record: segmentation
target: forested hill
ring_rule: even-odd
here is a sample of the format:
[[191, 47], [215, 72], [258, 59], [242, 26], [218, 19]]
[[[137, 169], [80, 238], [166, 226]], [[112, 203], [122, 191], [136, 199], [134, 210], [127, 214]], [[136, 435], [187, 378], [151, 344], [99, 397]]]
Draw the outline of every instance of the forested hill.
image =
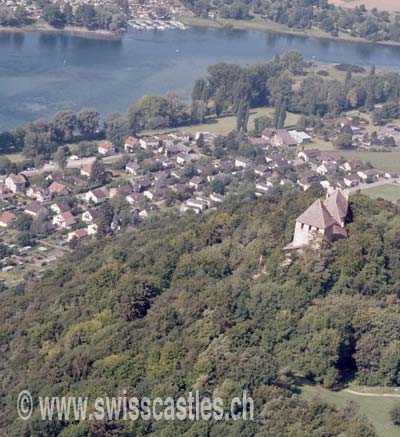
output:
[[[289, 193], [227, 207], [202, 217], [164, 217], [136, 232], [81, 248], [39, 280], [27, 279], [25, 287], [0, 293], [0, 431], [6, 436], [106, 436], [117, 435], [198, 436], [221, 435], [294, 436], [313, 435], [358, 437], [376, 435], [371, 426], [350, 409], [339, 411], [318, 401], [308, 403], [296, 396], [295, 375], [301, 375], [329, 387], [339, 384], [345, 378], [354, 378], [366, 385], [399, 385], [400, 353], [400, 304], [398, 296], [400, 281], [400, 217], [395, 207], [360, 196], [353, 197], [352, 208], [354, 221], [347, 226], [350, 238], [325, 247], [320, 253], [308, 253], [285, 268], [283, 247], [290, 241], [295, 217], [316, 199], [317, 193], [311, 189], [305, 194]], [[29, 389], [33, 396], [77, 395], [115, 395], [125, 387], [138, 396], [178, 396], [196, 388], [209, 395], [215, 392], [227, 399], [246, 388], [255, 399], [255, 422], [124, 422], [111, 424], [43, 422], [36, 416], [27, 422], [16, 419], [15, 401], [20, 390]]]

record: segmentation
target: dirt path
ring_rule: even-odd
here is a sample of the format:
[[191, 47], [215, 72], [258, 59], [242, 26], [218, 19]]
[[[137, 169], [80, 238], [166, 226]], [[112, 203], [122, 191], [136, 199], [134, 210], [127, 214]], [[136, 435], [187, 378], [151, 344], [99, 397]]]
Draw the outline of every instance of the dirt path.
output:
[[400, 398], [400, 394], [393, 394], [385, 393], [381, 394], [377, 393], [368, 393], [359, 392], [349, 389], [344, 389], [343, 391], [354, 395], [368, 397], [376, 397], [395, 398]]

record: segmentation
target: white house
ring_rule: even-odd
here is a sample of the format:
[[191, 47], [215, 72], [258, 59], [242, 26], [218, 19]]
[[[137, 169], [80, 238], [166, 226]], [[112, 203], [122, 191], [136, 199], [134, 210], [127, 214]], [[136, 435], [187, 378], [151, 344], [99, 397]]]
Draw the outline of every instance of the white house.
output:
[[98, 143], [98, 153], [105, 156], [111, 155], [115, 153], [115, 148], [114, 144], [109, 141], [105, 140], [103, 140]]
[[304, 144], [308, 144], [311, 143], [311, 136], [304, 132], [295, 130], [292, 130], [288, 132], [293, 139], [300, 145]]
[[15, 193], [20, 193], [24, 191], [27, 182], [25, 178], [22, 174], [17, 175], [13, 174], [10, 174], [5, 180], [5, 184], [8, 189], [12, 192]]
[[95, 204], [104, 202], [108, 197], [108, 193], [106, 189], [96, 188], [98, 189], [91, 190], [85, 194], [85, 199], [87, 202], [91, 202], [95, 203]]
[[76, 224], [76, 222], [71, 212], [68, 211], [57, 215], [53, 217], [53, 219], [52, 223], [57, 226], [64, 228], [68, 228]]

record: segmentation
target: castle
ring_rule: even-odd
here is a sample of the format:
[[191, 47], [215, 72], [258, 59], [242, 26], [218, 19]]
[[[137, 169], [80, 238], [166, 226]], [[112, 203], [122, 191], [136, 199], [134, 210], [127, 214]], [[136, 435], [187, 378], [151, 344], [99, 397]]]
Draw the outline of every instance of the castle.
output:
[[309, 245], [318, 246], [321, 242], [324, 239], [330, 242], [347, 238], [347, 232], [345, 228], [345, 223], [348, 212], [348, 196], [342, 190], [335, 190], [332, 194], [327, 197], [325, 201], [317, 200], [304, 212], [297, 218], [294, 232], [293, 241], [285, 247], [285, 250], [300, 249]]

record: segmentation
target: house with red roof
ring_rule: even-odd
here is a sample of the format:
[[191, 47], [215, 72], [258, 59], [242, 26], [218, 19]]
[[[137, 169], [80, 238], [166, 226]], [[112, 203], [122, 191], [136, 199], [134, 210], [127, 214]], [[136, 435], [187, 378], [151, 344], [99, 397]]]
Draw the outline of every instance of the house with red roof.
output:
[[98, 153], [102, 155], [106, 156], [114, 154], [116, 150], [114, 144], [109, 141], [105, 140], [103, 140], [98, 143]]
[[139, 147], [139, 140], [136, 138], [132, 136], [129, 136], [126, 140], [124, 146], [124, 148], [127, 153], [130, 153], [134, 151]]
[[0, 226], [3, 227], [7, 227], [11, 224], [16, 220], [16, 216], [12, 213], [7, 211], [0, 215]]

